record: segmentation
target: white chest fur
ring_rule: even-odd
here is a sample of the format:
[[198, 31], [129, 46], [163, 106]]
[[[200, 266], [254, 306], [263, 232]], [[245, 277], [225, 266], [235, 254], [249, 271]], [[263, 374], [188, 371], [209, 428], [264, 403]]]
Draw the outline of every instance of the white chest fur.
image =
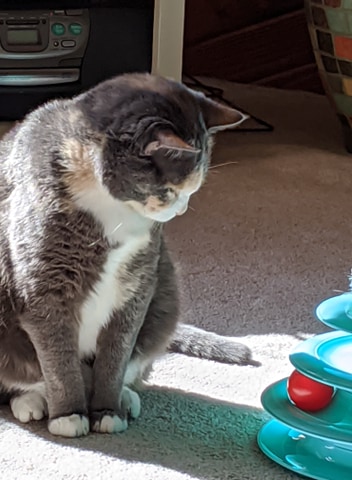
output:
[[113, 312], [123, 307], [126, 302], [133, 296], [134, 292], [138, 287], [138, 279], [128, 276], [126, 269], [126, 265], [136, 253], [148, 244], [149, 240], [149, 234], [144, 236], [131, 239], [127, 243], [120, 247], [112, 250], [108, 255], [102, 274], [82, 306], [80, 314], [79, 345], [79, 351], [81, 356], [87, 355], [95, 352], [97, 338], [101, 329], [108, 324]]
[[112, 249], [109, 253], [98, 282], [96, 283], [81, 307], [80, 316], [79, 343], [79, 351], [82, 357], [95, 351], [97, 338], [101, 329], [108, 324], [113, 312], [121, 308], [132, 296], [138, 286], [139, 279], [128, 275], [127, 265], [136, 254], [147, 246], [150, 241], [150, 230], [153, 222], [139, 215], [122, 202], [113, 198], [103, 186], [97, 184], [96, 187], [84, 192], [76, 199], [76, 203], [82, 208], [91, 213], [102, 224], [105, 234], [112, 246], [119, 242], [118, 248]]

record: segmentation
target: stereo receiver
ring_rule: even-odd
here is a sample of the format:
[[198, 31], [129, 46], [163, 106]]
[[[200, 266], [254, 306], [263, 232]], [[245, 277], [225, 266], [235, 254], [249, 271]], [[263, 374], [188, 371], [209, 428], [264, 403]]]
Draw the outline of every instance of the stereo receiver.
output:
[[90, 19], [88, 9], [68, 9], [70, 10], [38, 11], [14, 11], [0, 12], [0, 85], [15, 85], [20, 86], [53, 84], [74, 82], [80, 79], [80, 69], [89, 38]]
[[151, 71], [153, 31], [154, 2], [150, 0], [119, 0], [98, 2], [85, 0], [84, 2], [55, 2], [55, 5], [65, 4], [65, 8], [29, 8], [37, 2], [26, 1], [26, 8], [3, 9], [0, 0], [0, 119], [12, 120], [21, 118], [29, 111], [45, 101], [54, 98], [71, 96], [87, 89], [105, 79], [121, 73], [144, 71]]

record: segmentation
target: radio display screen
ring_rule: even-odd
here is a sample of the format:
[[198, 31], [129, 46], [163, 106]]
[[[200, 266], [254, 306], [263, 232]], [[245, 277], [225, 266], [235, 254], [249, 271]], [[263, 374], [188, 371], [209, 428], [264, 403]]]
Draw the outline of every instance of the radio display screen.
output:
[[39, 42], [39, 31], [35, 29], [9, 29], [7, 32], [7, 41], [9, 45], [37, 45]]

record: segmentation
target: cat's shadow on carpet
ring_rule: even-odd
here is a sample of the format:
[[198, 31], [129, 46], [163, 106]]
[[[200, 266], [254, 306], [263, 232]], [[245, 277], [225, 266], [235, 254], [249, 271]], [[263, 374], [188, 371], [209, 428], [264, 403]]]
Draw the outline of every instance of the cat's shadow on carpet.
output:
[[59, 446], [76, 448], [131, 462], [154, 464], [205, 479], [217, 478], [219, 472], [228, 471], [232, 464], [235, 470], [239, 460], [253, 463], [253, 458], [258, 457], [258, 465], [267, 466], [269, 470], [278, 468], [259, 452], [256, 439], [259, 429], [268, 418], [267, 414], [261, 410], [249, 406], [222, 402], [209, 398], [165, 388], [149, 387], [141, 394], [142, 412], [140, 417], [130, 425], [128, 430], [122, 434], [112, 435], [90, 434], [86, 437], [71, 439], [52, 436], [47, 430], [45, 421], [36, 422], [29, 424], [20, 424], [13, 419], [7, 408], [1, 408], [0, 414], [6, 421], [15, 423], [25, 430]]

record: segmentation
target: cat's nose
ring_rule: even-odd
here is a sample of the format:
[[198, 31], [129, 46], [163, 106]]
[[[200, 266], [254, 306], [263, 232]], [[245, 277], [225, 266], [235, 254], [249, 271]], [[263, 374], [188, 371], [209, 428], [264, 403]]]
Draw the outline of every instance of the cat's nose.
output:
[[178, 216], [183, 215], [187, 210], [190, 197], [190, 195], [185, 193], [181, 192], [175, 205], [175, 209], [177, 217]]
[[179, 216], [183, 215], [187, 210], [188, 208], [188, 204], [184, 205], [181, 209], [177, 211], [176, 215]]

